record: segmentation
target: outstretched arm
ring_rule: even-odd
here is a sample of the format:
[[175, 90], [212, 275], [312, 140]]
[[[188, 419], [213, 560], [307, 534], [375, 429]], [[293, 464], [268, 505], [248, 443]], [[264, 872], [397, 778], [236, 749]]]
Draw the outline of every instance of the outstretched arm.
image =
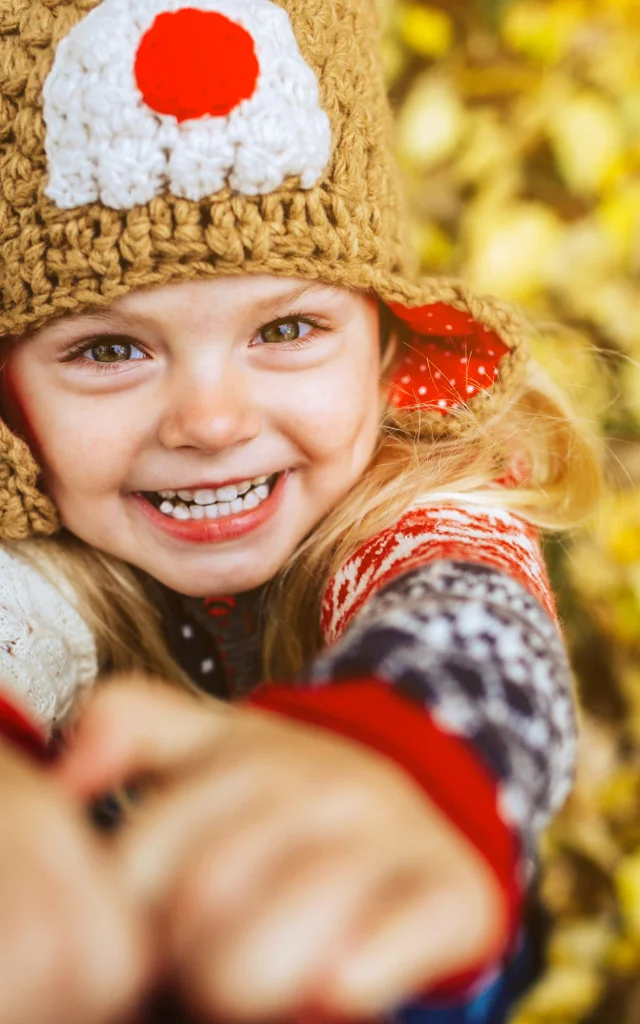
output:
[[467, 508], [419, 511], [356, 553], [331, 582], [325, 602], [324, 628], [338, 638], [314, 660], [302, 687], [266, 687], [252, 699], [261, 707], [336, 731], [386, 754], [416, 779], [436, 803], [486, 858], [498, 877], [514, 923], [535, 850], [536, 837], [569, 791], [574, 757], [575, 727], [570, 669], [556, 622], [540, 550], [533, 532], [515, 516]]

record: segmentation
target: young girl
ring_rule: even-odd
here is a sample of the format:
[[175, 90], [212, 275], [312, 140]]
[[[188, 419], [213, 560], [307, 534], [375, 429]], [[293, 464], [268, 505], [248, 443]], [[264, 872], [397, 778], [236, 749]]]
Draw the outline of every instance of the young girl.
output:
[[[168, 981], [204, 1019], [265, 1020], [320, 1016], [498, 1024], [531, 975], [531, 945], [521, 925], [538, 834], [568, 792], [575, 743], [570, 679], [535, 529], [567, 527], [591, 508], [598, 474], [589, 445], [524, 355], [516, 319], [501, 303], [472, 297], [455, 281], [417, 280], [404, 237], [371, 0], [193, 0], [2, 0], [0, 26], [2, 433], [0, 508], [0, 677], [3, 683], [0, 806], [11, 827], [0, 838], [0, 964], [7, 1000], [2, 1021], [111, 1020], [136, 1008], [147, 993]], [[82, 819], [80, 805], [141, 777], [154, 786], [107, 851]], [[100, 675], [125, 672], [89, 701], [54, 777], [27, 764], [20, 747], [44, 758], [37, 736], [61, 737]], [[136, 680], [141, 671], [184, 689]]]

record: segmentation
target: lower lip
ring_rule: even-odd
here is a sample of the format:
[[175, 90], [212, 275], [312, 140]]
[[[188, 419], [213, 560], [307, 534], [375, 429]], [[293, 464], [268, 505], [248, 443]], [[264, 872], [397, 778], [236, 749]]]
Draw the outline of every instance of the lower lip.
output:
[[196, 544], [221, 543], [242, 537], [261, 527], [275, 515], [281, 505], [290, 471], [286, 471], [279, 476], [269, 496], [255, 508], [213, 520], [177, 520], [160, 512], [149, 501], [139, 494], [130, 494], [130, 500], [153, 525], [167, 535], [178, 540]]

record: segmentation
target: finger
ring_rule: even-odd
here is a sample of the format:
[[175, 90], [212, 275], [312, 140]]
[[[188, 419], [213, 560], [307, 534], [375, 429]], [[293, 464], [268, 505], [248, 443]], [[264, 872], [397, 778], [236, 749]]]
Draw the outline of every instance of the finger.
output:
[[[345, 940], [368, 898], [379, 883], [381, 867], [377, 857], [363, 859], [362, 851], [339, 847], [321, 851], [302, 847], [281, 858], [276, 874], [270, 876], [259, 897], [230, 921], [224, 918], [219, 922], [212, 914], [185, 939], [184, 934], [174, 952], [181, 988], [198, 1013], [236, 1021], [261, 1021], [291, 1015], [309, 1004], [310, 993], [316, 991], [318, 974], [329, 964]], [[210, 850], [202, 863], [193, 867], [194, 874], [204, 876], [211, 864]]]
[[[275, 779], [267, 766], [251, 759], [229, 764], [223, 744], [218, 763], [207, 762], [199, 773], [169, 784], [123, 833], [119, 841], [120, 862], [132, 890], [148, 903], [161, 901], [183, 870], [183, 864], [202, 848], [215, 849], [215, 870], [208, 873], [209, 899], [222, 914], [223, 908], [250, 898], [263, 877], [272, 870], [272, 860], [278, 861], [289, 844], [317, 839], [323, 846], [353, 831], [353, 817], [347, 814], [350, 804], [327, 796], [302, 800], [297, 792], [290, 794], [275, 771]], [[196, 889], [192, 898], [199, 904], [203, 899]]]
[[240, 813], [209, 830], [193, 848], [189, 857], [189, 869], [179, 883], [171, 903], [175, 934], [188, 935], [210, 916], [218, 922], [242, 912], [245, 907], [255, 901], [269, 884], [283, 858], [293, 846], [309, 838], [295, 816], [275, 803], [259, 800], [252, 803]]
[[198, 756], [204, 747], [212, 747], [227, 731], [231, 710], [221, 703], [212, 701], [206, 703], [155, 680], [148, 680], [141, 677], [127, 677], [113, 680], [98, 691], [92, 699], [77, 726], [68, 751], [64, 753], [56, 769], [56, 776], [68, 789], [85, 798], [116, 788], [124, 781], [137, 775], [171, 772], [186, 760]]
[[0, 858], [4, 869], [0, 876], [0, 904], [2, 908], [2, 927], [0, 931], [0, 983], [3, 1024], [31, 1021], [47, 1024], [120, 1019], [127, 1010], [131, 1010], [155, 977], [156, 968], [153, 936], [148, 932], [146, 919], [127, 898], [114, 871], [80, 817], [65, 816], [52, 800], [38, 807], [39, 832], [47, 836], [45, 851], [23, 824], [14, 823], [0, 843]]
[[[346, 818], [340, 801], [319, 798], [301, 800], [269, 787], [269, 776], [260, 772], [260, 781], [264, 783], [264, 791], [257, 789], [242, 808], [228, 805], [230, 813], [216, 820], [202, 836], [202, 849], [197, 851], [205, 869], [202, 878], [190, 870], [180, 895], [180, 901], [185, 917], [194, 917], [214, 906], [217, 919], [228, 912], [238, 913], [263, 890], [267, 890], [283, 859], [302, 844], [311, 849], [326, 850], [330, 843], [344, 845], [353, 841], [354, 827], [353, 817]], [[207, 847], [211, 852], [211, 865], [207, 864]]]
[[162, 901], [194, 849], [198, 848], [205, 840], [214, 847], [218, 835], [222, 839], [252, 820], [261, 819], [272, 813], [274, 803], [264, 791], [262, 779], [252, 770], [244, 766], [234, 770], [206, 773], [170, 784], [136, 819], [121, 836], [116, 847], [120, 868], [131, 891], [148, 904]]
[[498, 953], [505, 934], [503, 913], [496, 893], [479, 885], [467, 886], [455, 877], [444, 883], [418, 882], [407, 876], [406, 884], [372, 902], [370, 910], [361, 923], [357, 943], [336, 967], [333, 977], [324, 981], [325, 1004], [331, 1011], [356, 1018], [391, 1010], [419, 991], [460, 973], [475, 969]]

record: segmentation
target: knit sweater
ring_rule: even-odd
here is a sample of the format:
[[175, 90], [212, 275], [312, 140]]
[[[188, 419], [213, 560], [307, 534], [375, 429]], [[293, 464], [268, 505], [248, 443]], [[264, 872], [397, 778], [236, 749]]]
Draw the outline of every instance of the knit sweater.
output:
[[[335, 573], [323, 596], [321, 624], [324, 646], [295, 685], [259, 685], [259, 651], [246, 598], [202, 601], [174, 596], [161, 602], [172, 652], [200, 685], [212, 692], [344, 735], [389, 757], [406, 770], [473, 843], [496, 872], [515, 923], [539, 833], [569, 791], [574, 757], [575, 731], [572, 685], [536, 531], [510, 512], [469, 502], [412, 508], [398, 522], [361, 546]], [[0, 678], [4, 684], [6, 731], [16, 735], [15, 713], [7, 710], [13, 700], [30, 710], [47, 733], [63, 720], [77, 699], [96, 680], [96, 644], [65, 582], [56, 587], [12, 553], [0, 547]]]

